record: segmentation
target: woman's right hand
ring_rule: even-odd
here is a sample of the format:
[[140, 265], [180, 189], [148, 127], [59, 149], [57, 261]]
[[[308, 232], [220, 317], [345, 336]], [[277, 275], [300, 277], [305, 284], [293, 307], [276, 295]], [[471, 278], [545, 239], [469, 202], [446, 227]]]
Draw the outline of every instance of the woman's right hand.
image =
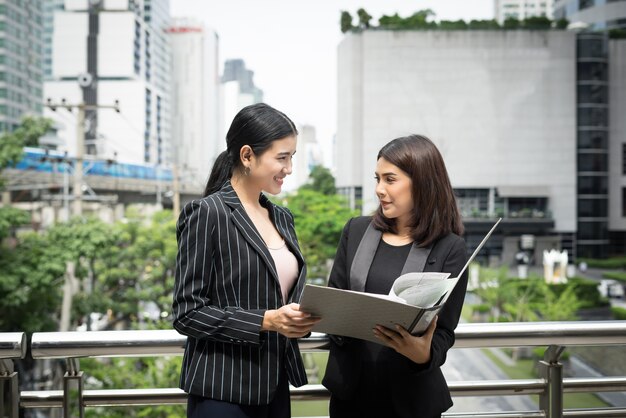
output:
[[314, 317], [310, 314], [299, 311], [299, 304], [295, 303], [291, 303], [276, 310], [267, 310], [264, 315], [262, 327], [262, 331], [275, 331], [289, 338], [299, 338], [308, 334], [312, 327], [321, 319]]

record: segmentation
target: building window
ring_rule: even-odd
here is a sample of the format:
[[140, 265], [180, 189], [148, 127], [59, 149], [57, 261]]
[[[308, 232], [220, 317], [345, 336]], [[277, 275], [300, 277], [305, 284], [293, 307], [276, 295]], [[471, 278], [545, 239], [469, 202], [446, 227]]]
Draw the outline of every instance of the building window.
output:
[[622, 146], [622, 174], [625, 175], [626, 175], [626, 143], [623, 143]]
[[591, 153], [587, 154], [578, 154], [578, 172], [608, 172], [608, 158], [607, 154], [603, 153]]
[[608, 177], [605, 175], [598, 176], [578, 176], [578, 195], [604, 195], [608, 194]]
[[578, 136], [578, 149], [595, 149], [606, 150], [608, 146], [608, 134], [606, 130], [587, 130], [583, 131], [579, 131]]

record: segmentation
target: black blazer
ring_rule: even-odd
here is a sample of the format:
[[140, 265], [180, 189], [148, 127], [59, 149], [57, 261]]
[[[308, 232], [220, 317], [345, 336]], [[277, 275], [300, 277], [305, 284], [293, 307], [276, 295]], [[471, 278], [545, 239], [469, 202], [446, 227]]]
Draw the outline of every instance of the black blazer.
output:
[[[278, 308], [283, 305], [281, 289], [274, 262], [268, 248], [252, 223], [231, 184], [227, 182], [221, 190], [205, 198], [188, 203], [181, 212], [177, 225], [178, 251], [173, 305], [174, 327], [178, 332], [188, 337], [181, 371], [180, 386], [185, 392], [209, 398], [247, 405], [266, 405], [273, 397], [281, 372], [285, 370], [290, 383], [297, 387], [308, 382], [296, 339], [289, 339], [275, 332], [260, 332], [265, 310]], [[290, 293], [288, 303], [299, 300], [305, 283], [306, 267], [297, 242], [292, 215], [288, 210], [273, 204], [261, 193], [260, 203], [268, 209], [272, 222], [298, 260], [300, 270], [298, 279]]]
[[[388, 384], [393, 394], [391, 400], [397, 413], [402, 416], [429, 417], [438, 416], [453, 405], [450, 394], [440, 367], [445, 362], [447, 353], [455, 341], [454, 330], [458, 324], [467, 284], [467, 274], [465, 272], [440, 312], [431, 347], [431, 360], [426, 364], [418, 365], [390, 348], [383, 349], [383, 354], [391, 369], [389, 375], [394, 377]], [[331, 345], [326, 374], [322, 382], [332, 394], [340, 399], [359, 399], [360, 394], [355, 391], [360, 374], [361, 364], [360, 341], [348, 338], [331, 338]], [[371, 221], [371, 217], [352, 218], [344, 228], [329, 280], [329, 286], [350, 290], [350, 267], [362, 238]], [[463, 239], [454, 234], [448, 234], [433, 245], [423, 271], [451, 273], [451, 277], [457, 277], [467, 260], [466, 248]]]

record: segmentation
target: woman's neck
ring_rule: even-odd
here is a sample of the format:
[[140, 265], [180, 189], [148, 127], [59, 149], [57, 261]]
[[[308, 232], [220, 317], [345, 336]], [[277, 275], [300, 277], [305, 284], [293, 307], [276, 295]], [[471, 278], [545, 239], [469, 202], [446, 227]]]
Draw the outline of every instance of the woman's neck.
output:
[[400, 237], [411, 237], [412, 233], [412, 229], [409, 225], [409, 220], [403, 217], [399, 218], [397, 218], [395, 224], [395, 233]]
[[231, 184], [237, 195], [239, 199], [244, 206], [260, 207], [259, 196], [262, 190], [257, 187], [253, 185], [244, 177], [240, 175], [233, 175], [231, 179]]

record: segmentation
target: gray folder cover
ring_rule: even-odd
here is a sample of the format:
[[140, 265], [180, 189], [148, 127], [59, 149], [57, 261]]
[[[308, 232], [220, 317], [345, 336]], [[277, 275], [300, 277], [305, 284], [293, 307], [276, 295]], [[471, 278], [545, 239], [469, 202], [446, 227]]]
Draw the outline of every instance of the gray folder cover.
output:
[[323, 318], [320, 322], [313, 327], [313, 331], [336, 335], [351, 337], [381, 343], [373, 334], [373, 326], [382, 325], [393, 329], [396, 323], [416, 334], [423, 333], [439, 310], [441, 305], [425, 309], [386, 299], [376, 295], [366, 293], [312, 285], [306, 285], [300, 304], [300, 310]]

